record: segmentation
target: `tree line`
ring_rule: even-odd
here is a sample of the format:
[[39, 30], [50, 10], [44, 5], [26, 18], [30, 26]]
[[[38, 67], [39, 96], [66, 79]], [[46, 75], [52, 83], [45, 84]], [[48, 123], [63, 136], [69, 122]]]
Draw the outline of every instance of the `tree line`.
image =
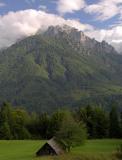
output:
[[[8, 140], [15, 139], [48, 139], [53, 137], [54, 136], [61, 138], [63, 134], [65, 139], [66, 136], [79, 140], [78, 137], [81, 136], [83, 141], [86, 136], [91, 139], [98, 138], [122, 138], [122, 113], [118, 111], [117, 106], [118, 105], [112, 104], [111, 106], [111, 110], [109, 111], [105, 111], [102, 107], [89, 105], [85, 107], [79, 108], [78, 110], [74, 111], [63, 110], [59, 110], [51, 114], [44, 113], [40, 114], [36, 113], [32, 113], [28, 112], [24, 109], [16, 107], [16, 108], [12, 106], [12, 105], [8, 103], [4, 103], [0, 108], [0, 139], [4, 139]], [[76, 133], [81, 135], [75, 137], [72, 136], [75, 131]]]

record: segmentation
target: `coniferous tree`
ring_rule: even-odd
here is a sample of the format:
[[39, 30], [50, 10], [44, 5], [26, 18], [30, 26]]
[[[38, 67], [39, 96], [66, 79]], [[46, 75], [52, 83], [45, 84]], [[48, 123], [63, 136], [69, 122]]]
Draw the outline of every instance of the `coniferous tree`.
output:
[[122, 138], [122, 111], [120, 114], [120, 127], [121, 131], [120, 134], [120, 138]]
[[3, 123], [0, 127], [0, 139], [7, 140], [13, 139], [12, 138], [12, 137], [9, 125], [7, 122], [3, 122]]
[[119, 138], [120, 136], [120, 129], [119, 120], [119, 116], [117, 110], [117, 108], [114, 104], [111, 109], [110, 113], [109, 117], [110, 115], [110, 119], [109, 134], [110, 138]]
[[10, 129], [11, 119], [11, 108], [10, 104], [5, 102], [1, 108], [0, 115], [0, 139], [12, 139], [11, 128]]
[[79, 112], [76, 114], [80, 115], [78, 116], [80, 121], [83, 121], [86, 125], [86, 126], [88, 133], [89, 138], [101, 138], [108, 137], [109, 123], [108, 113], [104, 111], [101, 107], [97, 106], [98, 107], [93, 107], [89, 105], [85, 108], [81, 108]]
[[45, 113], [39, 116], [38, 126], [36, 127], [38, 127], [38, 131], [40, 135], [41, 138], [43, 139], [47, 139], [51, 138], [50, 135], [49, 131], [50, 123], [50, 118], [47, 113]]
[[65, 116], [65, 111], [61, 110], [59, 111], [58, 111], [52, 114], [54, 115], [51, 116], [50, 123], [50, 133], [52, 136], [55, 135], [55, 134], [60, 128], [63, 120]]

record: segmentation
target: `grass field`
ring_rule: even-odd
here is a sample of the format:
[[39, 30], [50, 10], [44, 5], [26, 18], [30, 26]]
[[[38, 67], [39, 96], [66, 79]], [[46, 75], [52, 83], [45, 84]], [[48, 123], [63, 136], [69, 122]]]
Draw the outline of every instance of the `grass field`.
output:
[[36, 158], [35, 154], [38, 149], [43, 145], [45, 141], [0, 141], [0, 160], [115, 160], [117, 159], [113, 156], [116, 150], [116, 148], [120, 145], [118, 144], [122, 144], [122, 140], [88, 140], [84, 146], [77, 147], [73, 148], [70, 154], [62, 155], [64, 156], [46, 157]]

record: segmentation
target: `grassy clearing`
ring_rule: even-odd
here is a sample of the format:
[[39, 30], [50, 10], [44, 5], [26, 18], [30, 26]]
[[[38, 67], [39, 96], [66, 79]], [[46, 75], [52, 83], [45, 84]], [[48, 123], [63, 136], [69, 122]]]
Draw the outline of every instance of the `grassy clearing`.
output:
[[87, 141], [87, 142], [84, 146], [76, 147], [71, 151], [74, 153], [93, 153], [91, 154], [98, 153], [98, 154], [101, 153], [108, 154], [114, 152], [119, 145], [122, 144], [122, 140], [113, 140], [107, 139], [105, 140], [91, 140]]
[[116, 159], [113, 155], [116, 150], [117, 146], [119, 146], [119, 144], [122, 144], [122, 140], [90, 140], [83, 146], [73, 148], [70, 154], [62, 155], [64, 156], [46, 157], [36, 158], [35, 155], [36, 151], [43, 145], [45, 141], [0, 141], [0, 160], [116, 160]]

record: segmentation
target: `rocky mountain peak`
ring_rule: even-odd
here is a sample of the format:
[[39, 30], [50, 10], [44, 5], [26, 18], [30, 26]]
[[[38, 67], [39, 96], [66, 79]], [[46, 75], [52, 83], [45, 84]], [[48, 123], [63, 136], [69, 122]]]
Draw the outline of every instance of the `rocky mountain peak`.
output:
[[69, 42], [71, 45], [75, 47], [75, 49], [79, 51], [80, 49], [82, 52], [83, 47], [84, 48], [89, 51], [88, 52], [94, 53], [98, 52], [97, 53], [105, 52], [103, 53], [117, 53], [114, 48], [105, 41], [99, 42], [94, 39], [90, 38], [83, 33], [85, 32], [80, 31], [77, 29], [73, 27], [71, 27], [67, 25], [61, 25], [63, 26], [58, 25], [56, 26], [50, 26], [46, 31], [42, 33], [41, 31], [39, 32], [38, 30], [38, 34], [40, 34], [40, 33], [44, 35], [45, 36], [55, 37], [59, 39], [61, 39], [61, 37], [66, 38]]
[[[79, 42], [81, 41], [85, 41], [87, 39], [87, 35], [86, 37], [85, 34], [81, 31], [80, 31], [77, 29], [73, 27], [71, 27], [67, 25], [61, 25], [63, 26], [56, 25], [58, 26], [52, 26], [48, 27], [48, 29], [44, 32], [43, 33], [45, 35], [58, 37], [58, 38], [62, 36], [64, 37], [68, 36], [66, 37], [69, 37], [75, 41]], [[38, 34], [42, 33], [41, 31], [42, 30], [38, 31]]]

